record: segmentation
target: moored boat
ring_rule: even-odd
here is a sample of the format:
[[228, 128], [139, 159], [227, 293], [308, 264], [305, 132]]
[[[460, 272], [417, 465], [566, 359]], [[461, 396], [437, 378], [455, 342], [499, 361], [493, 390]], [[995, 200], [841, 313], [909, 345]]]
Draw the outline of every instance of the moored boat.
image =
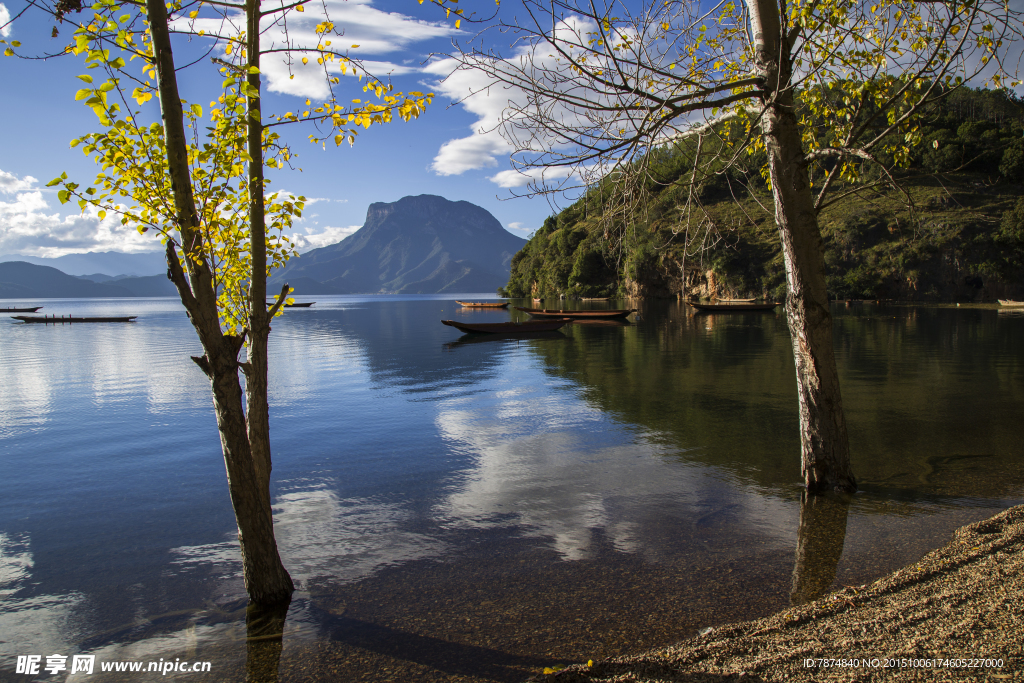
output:
[[67, 323], [71, 324], [76, 323], [97, 323], [120, 322], [132, 322], [139, 316], [41, 316], [10, 316], [13, 318], [28, 323], [61, 324]]
[[637, 309], [599, 310], [581, 310], [543, 309], [520, 307], [514, 307], [518, 310], [527, 313], [532, 317], [541, 318], [561, 318], [584, 319], [602, 319], [625, 318]]
[[30, 312], [34, 313], [42, 308], [42, 306], [35, 307], [20, 307], [0, 308], [0, 312]]
[[999, 304], [1003, 306], [1012, 307], [1024, 307], [1024, 301], [1008, 300], [998, 300]]
[[756, 298], [742, 299], [735, 299], [715, 298], [714, 301], [721, 303], [754, 303], [756, 300]]
[[[295, 303], [287, 304], [289, 303], [284, 304], [284, 307], [289, 308], [295, 307], [306, 308], [310, 307], [316, 302], [305, 302], [303, 303]], [[267, 302], [268, 307], [272, 306], [274, 302]]]
[[717, 304], [704, 304], [687, 302], [689, 306], [693, 307], [699, 311], [710, 312], [723, 312], [764, 311], [771, 310], [780, 305], [779, 303], [761, 303]]
[[509, 302], [465, 302], [456, 300], [456, 303], [463, 307], [472, 308], [488, 308], [503, 309], [509, 307]]
[[441, 320], [442, 324], [453, 327], [463, 332], [470, 333], [506, 334], [540, 332], [557, 330], [571, 321], [567, 319], [557, 320], [529, 321], [519, 323], [515, 322], [491, 323], [468, 323], [450, 320]]

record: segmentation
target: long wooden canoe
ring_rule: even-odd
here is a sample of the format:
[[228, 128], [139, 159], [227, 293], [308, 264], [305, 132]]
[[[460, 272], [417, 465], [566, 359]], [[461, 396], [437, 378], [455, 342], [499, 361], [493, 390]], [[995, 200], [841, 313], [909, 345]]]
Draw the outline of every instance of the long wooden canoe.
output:
[[541, 318], [561, 318], [584, 319], [604, 319], [625, 318], [637, 309], [601, 310], [569, 310], [543, 309], [520, 307], [514, 307], [518, 310], [527, 313], [532, 317]]
[[734, 304], [703, 304], [688, 302], [686, 303], [699, 311], [712, 312], [732, 312], [755, 311], [766, 311], [771, 310], [780, 305], [779, 303], [770, 303], [752, 304], [748, 303]]
[[29, 312], [33, 313], [41, 309], [43, 306], [38, 306], [36, 307], [20, 307], [4, 308], [0, 308], [0, 312], [10, 313], [11, 312]]
[[95, 317], [91, 316], [87, 317], [79, 316], [45, 316], [41, 317], [37, 316], [11, 316], [12, 318], [20, 320], [26, 323], [60, 324], [69, 323], [97, 323], [120, 322], [131, 322], [139, 316], [123, 316], [109, 317], [103, 316]]
[[998, 300], [1000, 305], [1010, 307], [1024, 307], [1024, 301], [1008, 300]]
[[[307, 308], [312, 306], [316, 302], [305, 302], [303, 303], [298, 303], [284, 304], [284, 307], [288, 308], [295, 307]], [[267, 302], [268, 307], [272, 306], [274, 302]]]
[[454, 327], [462, 332], [471, 333], [504, 334], [537, 332], [557, 330], [571, 321], [567, 319], [531, 321], [519, 323], [513, 322], [491, 323], [467, 323], [459, 321], [441, 320], [442, 324]]
[[734, 299], [718, 298], [713, 299], [719, 303], [754, 303], [756, 300], [756, 298], [742, 299]]
[[456, 300], [456, 303], [463, 307], [476, 308], [486, 308], [503, 309], [509, 307], [509, 302], [465, 302]]

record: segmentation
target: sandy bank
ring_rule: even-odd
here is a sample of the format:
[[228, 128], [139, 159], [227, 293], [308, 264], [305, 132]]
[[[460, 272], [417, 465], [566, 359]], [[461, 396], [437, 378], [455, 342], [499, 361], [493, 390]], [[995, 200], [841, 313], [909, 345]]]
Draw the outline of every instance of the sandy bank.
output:
[[747, 681], [907, 681], [1024, 680], [1024, 506], [1015, 507], [986, 520], [958, 529], [949, 543], [919, 561], [867, 586], [848, 587], [812, 602], [762, 619], [720, 627], [671, 647], [575, 666], [530, 680], [556, 683], [633, 681], [646, 683], [742, 680]]

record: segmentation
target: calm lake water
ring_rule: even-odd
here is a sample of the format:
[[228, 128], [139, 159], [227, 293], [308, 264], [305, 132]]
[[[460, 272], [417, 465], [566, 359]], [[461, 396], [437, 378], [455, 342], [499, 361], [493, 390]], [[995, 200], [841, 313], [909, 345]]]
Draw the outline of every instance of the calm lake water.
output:
[[[313, 309], [292, 309], [275, 322], [270, 344], [275, 521], [284, 562], [300, 586], [283, 624], [283, 642], [262, 637], [282, 627], [278, 615], [246, 615], [237, 544], [207, 380], [187, 357], [202, 352], [183, 311], [175, 300], [46, 300], [42, 313], [138, 314], [135, 324], [55, 326], [0, 324], [0, 681], [141, 680], [138, 674], [99, 672], [101, 661], [210, 661], [211, 673], [157, 676], [180, 681], [521, 681], [544, 668], [667, 644], [717, 624], [766, 615], [834, 586], [867, 583], [945, 543], [953, 529], [1024, 501], [1024, 317], [982, 307], [836, 306], [836, 343], [859, 492], [848, 501], [828, 497], [802, 507], [794, 372], [784, 314], [695, 315], [673, 302], [647, 302], [632, 325], [570, 325], [558, 333], [521, 340], [477, 341], [439, 323], [442, 317], [495, 323], [520, 313], [460, 310], [452, 300], [465, 297], [319, 297]], [[17, 655], [96, 655], [96, 674], [18, 675]]]

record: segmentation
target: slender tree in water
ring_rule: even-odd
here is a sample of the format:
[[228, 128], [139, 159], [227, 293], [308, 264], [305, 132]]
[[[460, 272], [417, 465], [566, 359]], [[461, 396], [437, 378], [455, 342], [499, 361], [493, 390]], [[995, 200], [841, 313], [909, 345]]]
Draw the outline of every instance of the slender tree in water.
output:
[[[153, 231], [165, 241], [168, 272], [202, 344], [204, 356], [192, 358], [210, 380], [231, 499], [236, 518], [246, 589], [253, 603], [272, 604], [288, 600], [294, 588], [276, 545], [270, 494], [271, 460], [268, 395], [268, 344], [271, 320], [279, 313], [289, 291], [287, 284], [267, 309], [267, 276], [294, 253], [287, 232], [305, 204], [302, 197], [267, 193], [263, 168], [282, 168], [294, 155], [276, 131], [280, 125], [310, 125], [312, 142], [353, 143], [360, 128], [418, 116], [430, 102], [431, 94], [394, 92], [391, 86], [370, 76], [354, 56], [331, 45], [342, 35], [325, 13], [315, 17], [314, 44], [292, 41], [284, 18], [304, 14], [305, 2], [266, 4], [259, 0], [182, 3], [147, 0], [143, 3], [100, 0], [85, 10], [78, 0], [63, 0], [49, 10], [58, 21], [73, 23], [73, 41], [65, 51], [84, 57], [90, 72], [78, 77], [86, 84], [75, 96], [95, 112], [102, 129], [71, 142], [102, 165], [94, 187], [83, 188], [63, 174], [52, 182], [62, 203], [76, 198], [82, 209], [95, 208], [101, 218], [114, 213], [143, 232]], [[315, 60], [321, 71], [327, 95], [304, 111], [269, 116], [261, 109], [261, 57], [271, 52], [290, 68]], [[202, 105], [181, 100], [171, 36], [178, 33], [200, 42], [219, 70], [224, 81], [205, 115]], [[355, 70], [358, 87], [377, 99], [341, 105], [343, 74]], [[6, 56], [17, 55], [22, 45], [12, 40], [5, 49]], [[200, 145], [203, 123], [208, 129]]]
[[[894, 184], [918, 141], [918, 122], [932, 103], [969, 82], [1013, 87], [1020, 82], [1012, 64], [1021, 36], [1020, 15], [1000, 0], [916, 2], [891, 0], [722, 0], [714, 4], [677, 0], [525, 2], [525, 20], [503, 23], [497, 28], [518, 38], [511, 58], [483, 48], [483, 42], [454, 56], [453, 71], [473, 70], [485, 73], [488, 92], [501, 91], [509, 103], [498, 129], [516, 150], [512, 162], [531, 179], [530, 192], [561, 192], [584, 187], [599, 201], [611, 241], [643, 223], [644, 200], [658, 180], [651, 165], [666, 154], [685, 155], [693, 169], [682, 179], [692, 187], [679, 215], [704, 214], [696, 188], [709, 178], [725, 179], [735, 192], [748, 190], [736, 169], [753, 155], [765, 155], [758, 182], [768, 187], [782, 247], [787, 283], [786, 310], [798, 382], [803, 481], [809, 491], [856, 490], [836, 364], [818, 213], [845, 195]], [[708, 242], [706, 222], [686, 243]]]

